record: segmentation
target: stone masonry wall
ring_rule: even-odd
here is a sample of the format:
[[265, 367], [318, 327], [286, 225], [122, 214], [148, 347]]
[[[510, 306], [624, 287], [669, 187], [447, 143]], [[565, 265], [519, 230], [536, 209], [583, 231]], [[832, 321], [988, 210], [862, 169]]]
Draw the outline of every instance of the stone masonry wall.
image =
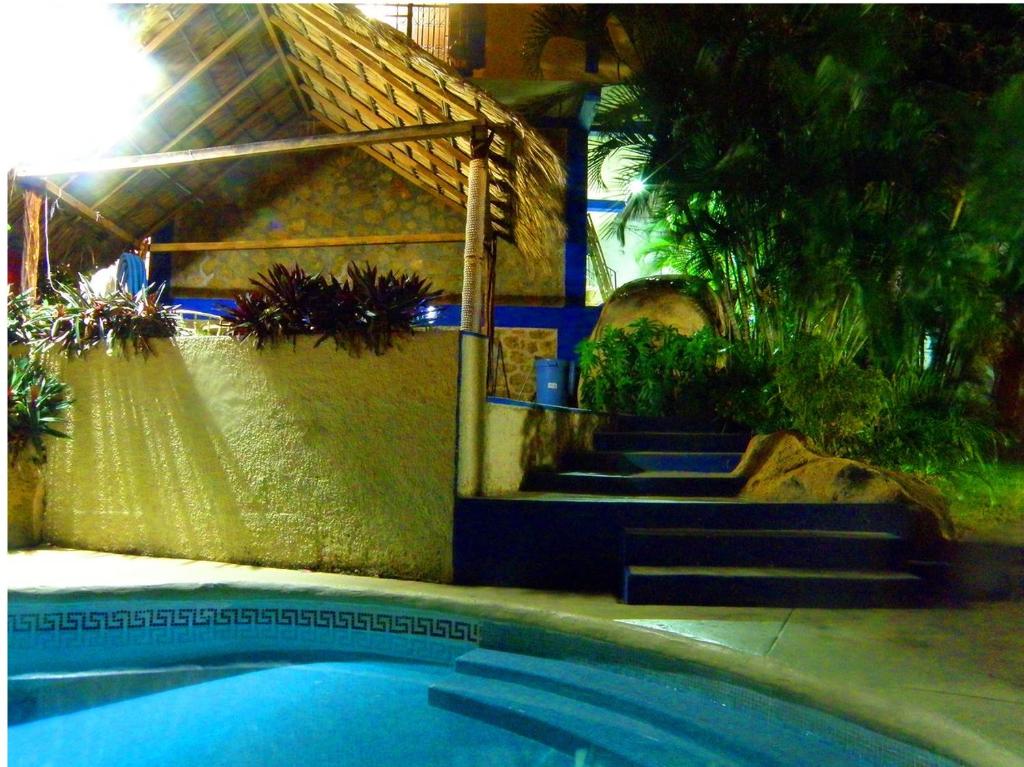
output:
[[[407, 182], [359, 150], [338, 150], [330, 152], [292, 155], [246, 165], [243, 170], [225, 176], [204, 207], [179, 218], [174, 225], [176, 241], [204, 241], [451, 232], [464, 231], [465, 213], [446, 205]], [[416, 271], [450, 296], [462, 294], [462, 242], [423, 244], [211, 252], [174, 255], [172, 285], [175, 295], [223, 296], [248, 287], [250, 278], [265, 272], [274, 262], [297, 263], [308, 271], [342, 274], [350, 261], [368, 261], [383, 270]], [[552, 253], [551, 264], [527, 269], [515, 247], [500, 243], [497, 294], [505, 300], [548, 303], [563, 294], [562, 254]]]

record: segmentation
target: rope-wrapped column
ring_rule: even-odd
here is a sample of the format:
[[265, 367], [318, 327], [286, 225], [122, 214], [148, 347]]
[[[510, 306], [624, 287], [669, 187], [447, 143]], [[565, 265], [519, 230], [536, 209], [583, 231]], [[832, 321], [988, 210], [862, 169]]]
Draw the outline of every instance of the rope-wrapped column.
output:
[[483, 280], [487, 218], [487, 155], [490, 138], [486, 124], [473, 130], [467, 197], [467, 214], [465, 231], [464, 266], [460, 330], [459, 391], [457, 489], [460, 496], [480, 495], [482, 485], [487, 363], [487, 337], [482, 335]]

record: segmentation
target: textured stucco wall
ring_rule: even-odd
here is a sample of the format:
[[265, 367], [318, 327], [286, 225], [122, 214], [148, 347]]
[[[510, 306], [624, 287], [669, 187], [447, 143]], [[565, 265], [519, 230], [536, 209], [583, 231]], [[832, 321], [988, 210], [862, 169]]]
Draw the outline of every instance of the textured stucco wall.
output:
[[422, 332], [383, 356], [352, 357], [327, 343], [313, 349], [311, 338], [261, 351], [226, 338], [187, 338], [158, 342], [155, 357], [126, 359], [95, 352], [63, 365], [75, 398], [69, 429], [71, 440], [54, 441], [47, 466], [43, 540], [59, 545], [89, 549], [373, 574], [438, 581], [450, 581], [458, 334], [451, 331]]
[[30, 547], [39, 544], [41, 529], [44, 499], [44, 485], [41, 467], [33, 462], [26, 454], [13, 463], [9, 461], [7, 467], [7, 517], [8, 549]]
[[593, 442], [593, 433], [605, 423], [605, 417], [590, 412], [551, 409], [538, 406], [526, 407], [487, 403], [485, 415], [483, 489], [484, 495], [500, 495], [518, 491], [526, 472], [532, 468], [555, 467], [561, 455], [567, 451], [591, 449]]
[[[410, 184], [359, 150], [339, 150], [311, 155], [294, 155], [252, 166], [224, 178], [201, 209], [191, 210], [175, 222], [176, 241], [205, 241], [456, 232], [464, 232], [465, 215]], [[176, 294], [213, 295], [249, 287], [249, 280], [275, 262], [298, 263], [307, 271], [343, 274], [348, 263], [369, 261], [383, 270], [414, 271], [431, 280], [435, 288], [455, 297], [462, 294], [463, 244], [447, 243], [188, 253], [173, 256], [172, 284]], [[496, 291], [501, 296], [552, 300], [562, 294], [562, 253], [551, 253], [550, 264], [527, 269], [515, 247], [501, 241]]]

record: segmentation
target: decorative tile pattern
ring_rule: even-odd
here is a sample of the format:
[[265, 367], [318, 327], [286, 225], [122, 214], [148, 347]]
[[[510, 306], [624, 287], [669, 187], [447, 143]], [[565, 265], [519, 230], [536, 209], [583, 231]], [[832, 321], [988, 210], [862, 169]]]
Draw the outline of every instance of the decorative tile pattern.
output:
[[192, 628], [215, 626], [257, 626], [292, 627], [373, 632], [475, 643], [479, 643], [479, 624], [454, 618], [315, 608], [275, 607], [170, 607], [149, 609], [83, 610], [31, 613], [11, 613], [8, 617], [8, 631], [13, 634], [36, 632], [118, 631], [135, 629]]

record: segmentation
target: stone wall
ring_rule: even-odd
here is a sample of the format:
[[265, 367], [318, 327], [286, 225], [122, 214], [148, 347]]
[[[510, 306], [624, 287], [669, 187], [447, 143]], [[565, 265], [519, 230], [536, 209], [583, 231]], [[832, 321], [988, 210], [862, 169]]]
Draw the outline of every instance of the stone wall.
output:
[[[180, 216], [175, 223], [176, 241], [204, 241], [457, 232], [464, 232], [466, 215], [407, 182], [361, 151], [349, 149], [313, 154], [298, 154], [245, 165], [244, 169], [223, 178], [202, 209]], [[463, 244], [449, 243], [211, 252], [174, 255], [172, 283], [174, 295], [225, 295], [248, 286], [250, 277], [267, 270], [274, 262], [298, 263], [308, 271], [342, 274], [349, 261], [368, 261], [385, 271], [416, 271], [450, 296], [461, 296]], [[500, 241], [497, 292], [504, 302], [549, 303], [563, 294], [562, 253], [552, 253], [550, 263], [527, 268], [515, 247]]]
[[536, 394], [534, 360], [538, 358], [554, 358], [557, 354], [557, 331], [553, 329], [521, 328], [497, 328], [495, 337], [501, 343], [505, 369], [508, 377], [508, 391], [506, 391], [504, 377], [499, 367], [498, 373], [496, 395], [502, 397], [525, 401], [534, 401]]

